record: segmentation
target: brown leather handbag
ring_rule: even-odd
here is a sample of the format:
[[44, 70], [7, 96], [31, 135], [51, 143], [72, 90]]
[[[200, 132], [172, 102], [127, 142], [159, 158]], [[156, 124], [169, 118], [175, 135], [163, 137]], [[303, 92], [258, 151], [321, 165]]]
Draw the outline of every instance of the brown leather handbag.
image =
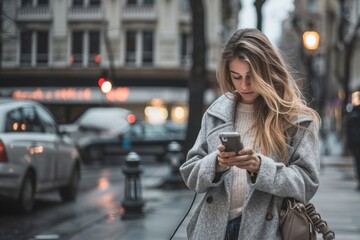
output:
[[284, 198], [282, 209], [280, 213], [280, 229], [282, 234], [283, 240], [316, 240], [316, 232], [323, 234], [323, 239], [328, 240], [335, 239], [335, 235], [334, 231], [330, 230], [328, 226], [326, 221], [322, 220], [320, 214], [316, 210], [313, 204], [309, 203], [305, 205], [298, 201], [292, 198]]

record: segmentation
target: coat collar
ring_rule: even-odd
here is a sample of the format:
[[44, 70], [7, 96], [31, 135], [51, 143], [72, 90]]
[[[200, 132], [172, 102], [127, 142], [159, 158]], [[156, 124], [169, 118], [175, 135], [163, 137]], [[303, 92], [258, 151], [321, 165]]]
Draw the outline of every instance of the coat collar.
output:
[[234, 119], [237, 101], [237, 97], [234, 95], [230, 93], [226, 93], [218, 98], [208, 109], [208, 113], [224, 121], [225, 122], [232, 122]]

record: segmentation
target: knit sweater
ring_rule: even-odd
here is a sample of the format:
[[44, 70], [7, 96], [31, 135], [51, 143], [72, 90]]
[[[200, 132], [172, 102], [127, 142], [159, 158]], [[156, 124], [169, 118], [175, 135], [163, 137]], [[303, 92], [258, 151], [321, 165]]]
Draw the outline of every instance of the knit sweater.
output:
[[[240, 133], [241, 139], [243, 143], [245, 148], [253, 148], [253, 144], [255, 136], [255, 129], [250, 129], [253, 123], [253, 104], [245, 104], [240, 102], [237, 105], [236, 113], [234, 121], [236, 131]], [[236, 218], [241, 215], [246, 190], [247, 182], [246, 170], [235, 167], [231, 168], [233, 178], [232, 185], [232, 192], [230, 206], [230, 219]]]

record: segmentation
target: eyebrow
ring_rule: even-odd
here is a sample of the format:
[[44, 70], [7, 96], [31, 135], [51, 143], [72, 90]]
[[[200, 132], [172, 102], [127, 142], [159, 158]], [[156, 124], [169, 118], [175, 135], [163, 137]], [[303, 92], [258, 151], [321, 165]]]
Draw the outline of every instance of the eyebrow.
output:
[[[231, 73], [240, 75], [240, 74], [234, 71], [230, 70]], [[246, 74], [250, 74], [250, 72], [246, 72]]]

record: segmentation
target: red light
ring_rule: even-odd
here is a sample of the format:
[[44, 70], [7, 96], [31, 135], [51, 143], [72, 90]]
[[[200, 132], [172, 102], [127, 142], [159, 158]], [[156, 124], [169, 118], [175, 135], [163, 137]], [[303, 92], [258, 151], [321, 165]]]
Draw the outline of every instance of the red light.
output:
[[127, 117], [128, 122], [131, 124], [135, 123], [136, 119], [136, 116], [133, 114], [129, 114]]
[[100, 88], [105, 81], [106, 81], [105, 78], [101, 77], [98, 81], [98, 85]]
[[0, 139], [0, 163], [3, 162], [7, 162], [7, 156], [6, 154], [5, 147], [2, 141]]
[[100, 64], [101, 59], [101, 55], [100, 54], [96, 54], [94, 57], [94, 62], [98, 64], [99, 62]]

